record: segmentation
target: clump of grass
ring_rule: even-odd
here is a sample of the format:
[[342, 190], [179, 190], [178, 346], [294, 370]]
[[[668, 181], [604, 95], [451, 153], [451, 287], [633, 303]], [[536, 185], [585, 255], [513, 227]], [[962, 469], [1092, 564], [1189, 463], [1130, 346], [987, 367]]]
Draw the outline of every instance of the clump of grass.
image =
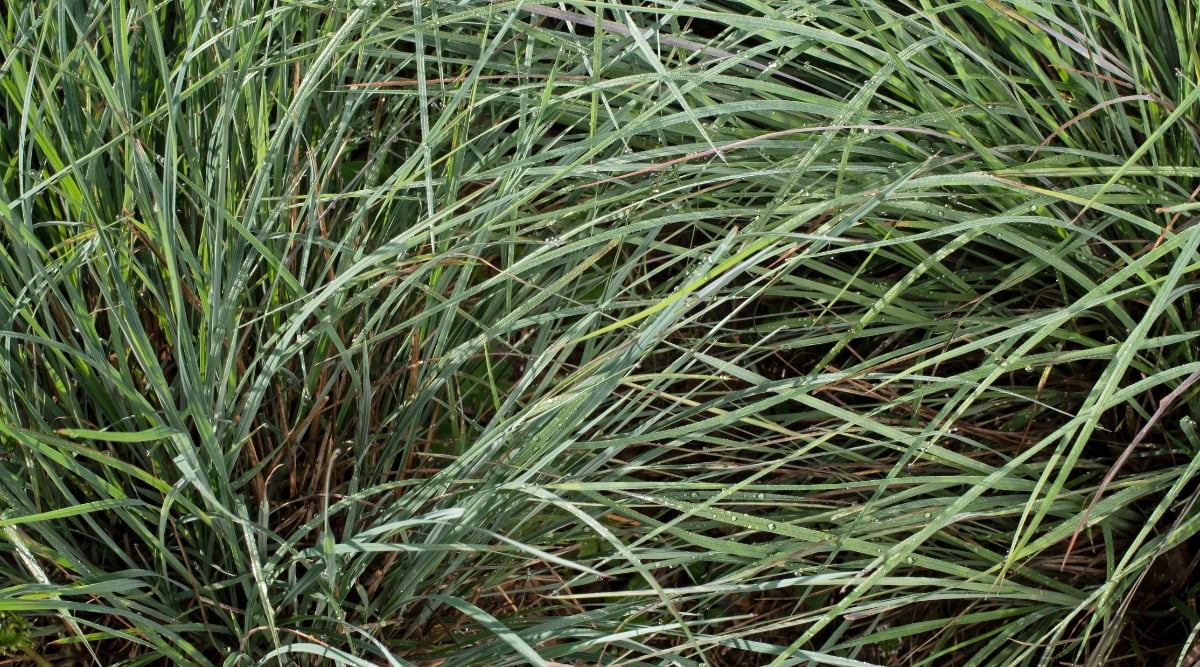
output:
[[1195, 2], [1113, 8], [1106, 3], [969, 0], [951, 5], [860, 0], [819, 4], [718, 2], [683, 4], [361, 3], [34, 3], [6, 14], [0, 39], [0, 485], [4, 612], [37, 624], [27, 646], [45, 660], [89, 658], [97, 664], [601, 665], [1183, 663], [1196, 634], [1197, 431], [1196, 197], [1200, 182]]

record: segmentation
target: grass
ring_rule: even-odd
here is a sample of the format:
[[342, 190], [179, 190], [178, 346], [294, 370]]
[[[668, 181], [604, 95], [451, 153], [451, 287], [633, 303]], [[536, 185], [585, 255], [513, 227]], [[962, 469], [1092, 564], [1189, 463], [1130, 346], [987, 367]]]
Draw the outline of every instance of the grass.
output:
[[0, 642], [26, 664], [165, 665], [1191, 665], [1200, 628], [1197, 390], [1200, 153], [1198, 3], [1009, 0], [531, 4], [527, 2], [68, 2], [41, 0], [10, 9], [0, 23], [0, 337]]

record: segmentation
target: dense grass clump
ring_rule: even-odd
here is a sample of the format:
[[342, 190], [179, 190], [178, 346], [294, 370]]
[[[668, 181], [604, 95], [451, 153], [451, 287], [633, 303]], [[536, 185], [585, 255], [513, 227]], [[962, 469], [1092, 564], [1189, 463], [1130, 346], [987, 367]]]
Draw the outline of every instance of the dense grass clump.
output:
[[1198, 306], [1200, 155], [1200, 0], [1159, 3], [1098, 0], [564, 2], [35, 1], [9, 4], [0, 26], [0, 648], [30, 664], [165, 665], [1196, 665], [1200, 627]]

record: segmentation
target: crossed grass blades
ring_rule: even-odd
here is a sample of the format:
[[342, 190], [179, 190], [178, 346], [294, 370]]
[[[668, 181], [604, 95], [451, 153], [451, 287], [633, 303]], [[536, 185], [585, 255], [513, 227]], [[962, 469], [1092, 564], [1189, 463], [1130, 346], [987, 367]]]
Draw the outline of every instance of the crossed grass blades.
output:
[[632, 3], [121, 1], [82, 3], [11, 2], [0, 21], [0, 544], [0, 640], [25, 664], [166, 665], [885, 665], [1195, 664], [1197, 527], [1197, 193], [1200, 183], [1196, 33], [1200, 3], [1018, 0]]

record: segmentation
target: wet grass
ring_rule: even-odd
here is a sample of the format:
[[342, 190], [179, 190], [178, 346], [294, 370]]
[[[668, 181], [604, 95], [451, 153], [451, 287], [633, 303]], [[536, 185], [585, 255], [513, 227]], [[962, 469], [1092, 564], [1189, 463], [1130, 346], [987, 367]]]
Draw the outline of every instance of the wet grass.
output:
[[1196, 634], [1198, 387], [1196, 273], [1200, 267], [1197, 3], [953, 2], [444, 3], [66, 3], [47, 0], [9, 11], [0, 24], [0, 542], [0, 640], [22, 660], [110, 665], [881, 665], [1190, 664]]

